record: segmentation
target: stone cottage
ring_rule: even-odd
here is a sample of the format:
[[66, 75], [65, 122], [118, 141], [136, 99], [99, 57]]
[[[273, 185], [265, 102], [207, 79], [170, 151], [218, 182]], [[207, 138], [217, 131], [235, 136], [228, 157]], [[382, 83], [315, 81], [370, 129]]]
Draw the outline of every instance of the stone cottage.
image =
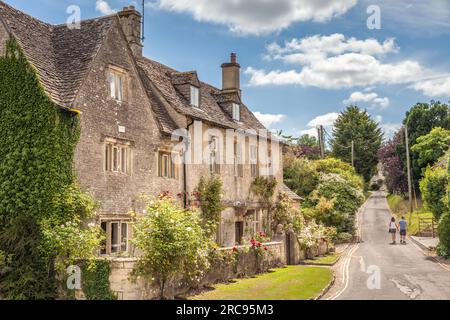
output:
[[260, 200], [250, 195], [250, 187], [253, 180], [260, 175], [273, 176], [278, 182], [277, 192], [286, 190], [282, 180], [282, 158], [277, 142], [257, 119], [241, 99], [240, 70], [236, 55], [232, 53], [230, 61], [222, 65], [223, 81], [221, 89], [202, 82], [195, 71], [180, 72], [143, 56], [143, 46], [141, 42], [141, 15], [132, 5], [113, 15], [82, 21], [79, 27], [47, 24], [21, 12], [0, 1], [0, 54], [4, 54], [6, 40], [13, 36], [22, 48], [30, 64], [34, 66], [45, 91], [59, 108], [79, 113], [81, 118], [81, 135], [76, 152], [76, 169], [79, 182], [101, 204], [97, 221], [107, 233], [107, 240], [101, 251], [103, 255], [126, 254], [130, 252], [129, 240], [132, 236], [130, 212], [146, 213], [140, 194], [157, 195], [165, 191], [181, 199], [193, 193], [201, 177], [220, 176], [224, 183], [223, 201], [226, 208], [222, 213], [218, 242], [223, 246], [233, 246], [244, 238], [267, 227], [267, 217]]

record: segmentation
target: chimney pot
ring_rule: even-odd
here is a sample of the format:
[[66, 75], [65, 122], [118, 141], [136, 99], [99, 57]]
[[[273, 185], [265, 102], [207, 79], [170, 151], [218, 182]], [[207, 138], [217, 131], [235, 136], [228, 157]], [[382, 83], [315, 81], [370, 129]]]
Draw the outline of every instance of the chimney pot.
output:
[[231, 63], [235, 64], [236, 62], [237, 64], [237, 57], [236, 53], [231, 53]]

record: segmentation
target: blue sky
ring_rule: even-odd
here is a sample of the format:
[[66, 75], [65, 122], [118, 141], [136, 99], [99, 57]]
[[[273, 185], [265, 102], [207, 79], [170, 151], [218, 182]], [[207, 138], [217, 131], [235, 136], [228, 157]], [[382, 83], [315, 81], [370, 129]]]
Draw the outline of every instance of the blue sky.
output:
[[[182, 71], [197, 70], [201, 79], [219, 87], [221, 83], [221, 63], [228, 61], [230, 52], [236, 52], [242, 68], [242, 85], [244, 102], [272, 129], [280, 129], [295, 135], [315, 131], [315, 126], [322, 124], [329, 128], [339, 112], [351, 103], [367, 109], [380, 124], [388, 137], [399, 126], [407, 110], [417, 102], [427, 102], [433, 99], [448, 102], [450, 98], [450, 0], [395, 0], [272, 0], [146, 0], [145, 55]], [[63, 24], [69, 16], [66, 12], [68, 6], [75, 4], [81, 8], [81, 18], [85, 19], [109, 13], [136, 2], [131, 0], [42, 0], [38, 1], [20, 0], [5, 0], [11, 5], [46, 22]], [[381, 17], [381, 29], [371, 29], [367, 27], [369, 5], [378, 5]]]

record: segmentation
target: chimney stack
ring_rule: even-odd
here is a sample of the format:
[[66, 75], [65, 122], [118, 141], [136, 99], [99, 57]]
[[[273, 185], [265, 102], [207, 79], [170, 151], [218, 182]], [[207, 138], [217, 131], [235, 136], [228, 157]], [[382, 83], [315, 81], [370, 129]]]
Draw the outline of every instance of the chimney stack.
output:
[[131, 5], [127, 7], [124, 7], [122, 11], [118, 12], [123, 31], [126, 37], [132, 51], [136, 58], [141, 58], [142, 56], [143, 46], [141, 42], [141, 35], [142, 17], [140, 13], [136, 10], [134, 6]]
[[222, 64], [222, 90], [226, 92], [236, 92], [240, 95], [240, 66], [237, 62], [237, 57], [236, 53], [231, 53], [231, 58], [229, 63]]

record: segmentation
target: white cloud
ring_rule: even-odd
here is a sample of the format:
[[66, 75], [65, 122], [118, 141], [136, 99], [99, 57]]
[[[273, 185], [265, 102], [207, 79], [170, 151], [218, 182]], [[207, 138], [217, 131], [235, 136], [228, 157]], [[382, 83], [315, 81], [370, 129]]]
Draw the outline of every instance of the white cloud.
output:
[[278, 123], [282, 121], [286, 118], [286, 116], [282, 114], [263, 114], [259, 112], [254, 112], [254, 114], [259, 121], [266, 127], [269, 128], [274, 124]]
[[310, 121], [307, 126], [308, 128], [299, 132], [302, 135], [307, 134], [311, 136], [317, 137], [317, 127], [321, 125], [329, 132], [331, 133], [332, 130], [335, 122], [338, 118], [339, 117], [339, 113], [333, 112], [334, 113], [330, 113], [318, 116]]
[[115, 10], [111, 8], [108, 2], [104, 0], [97, 0], [96, 3], [96, 10], [105, 15], [115, 14]]
[[326, 127], [330, 127], [334, 125], [334, 122], [338, 119], [339, 115], [339, 113], [333, 112], [334, 113], [323, 114], [325, 115], [318, 116], [312, 120], [308, 123], [308, 127], [316, 127], [322, 125]]
[[344, 100], [343, 103], [345, 105], [357, 104], [362, 102], [365, 103], [369, 103], [372, 108], [379, 108], [384, 109], [390, 106], [390, 102], [389, 98], [385, 97], [384, 98], [380, 97], [377, 93], [368, 91], [369, 90], [364, 90], [364, 92], [356, 91], [358, 92], [353, 92], [348, 99]]
[[249, 67], [246, 72], [250, 77], [249, 84], [253, 86], [278, 85], [291, 85], [312, 86], [327, 89], [338, 89], [356, 87], [364, 87], [382, 84], [399, 84], [412, 83], [414, 79], [420, 78], [424, 72], [418, 62], [409, 60], [392, 63], [384, 62], [384, 56], [389, 53], [399, 52], [394, 39], [389, 39], [382, 43], [374, 39], [359, 40], [354, 38], [347, 38], [340, 33], [328, 36], [314, 36], [301, 39], [294, 39], [286, 43], [283, 47], [275, 43], [267, 46], [268, 58], [296, 65], [300, 68], [284, 71], [277, 70], [271, 71], [260, 70]]
[[420, 81], [410, 87], [414, 89], [421, 92], [425, 95], [432, 97], [450, 97], [450, 75], [445, 77]]
[[[429, 0], [425, 1], [421, 0], [377, 0], [375, 4], [380, 5], [382, 17], [382, 28], [394, 29], [396, 33], [418, 34], [430, 34], [434, 36], [441, 33], [449, 33], [450, 27], [450, 2], [447, 0]], [[362, 7], [374, 4], [374, 0], [361, 0]]]
[[398, 123], [393, 123], [387, 122], [389, 123], [384, 123], [383, 118], [382, 116], [378, 115], [376, 116], [375, 117], [375, 121], [377, 121], [378, 122], [380, 127], [384, 133], [385, 137], [385, 138], [389, 139], [393, 137], [398, 131], [402, 126], [402, 124]]
[[357, 4], [358, 0], [279, 0], [275, 1], [261, 0], [159, 0], [147, 4], [151, 7], [179, 13], [187, 13], [191, 15], [198, 21], [202, 21], [226, 25], [230, 28], [231, 31], [243, 34], [262, 34], [279, 31], [288, 27], [293, 23], [307, 21], [325, 22], [337, 17], [341, 16]]

